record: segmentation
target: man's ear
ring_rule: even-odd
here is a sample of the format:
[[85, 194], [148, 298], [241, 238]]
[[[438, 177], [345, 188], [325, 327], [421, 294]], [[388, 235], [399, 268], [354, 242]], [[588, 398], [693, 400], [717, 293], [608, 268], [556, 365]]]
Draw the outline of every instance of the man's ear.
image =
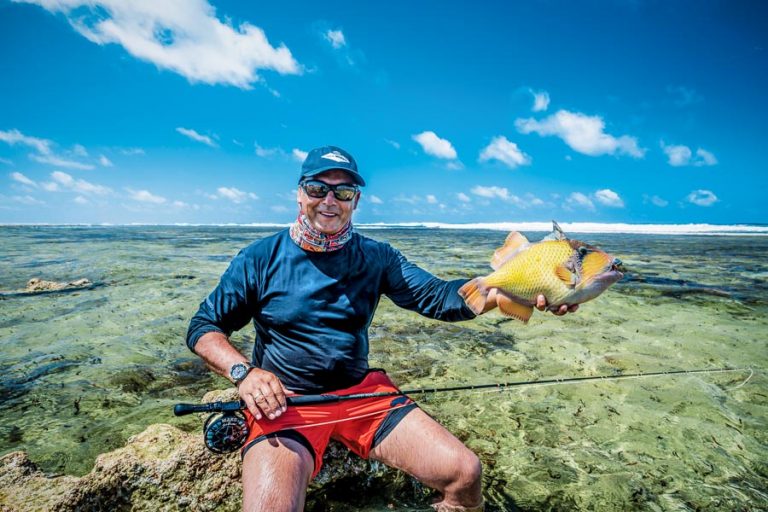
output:
[[301, 188], [300, 186], [297, 190], [297, 194], [296, 199], [297, 197], [297, 203], [299, 207], [300, 213], [305, 213], [304, 210], [304, 206], [302, 202], [302, 193]]
[[354, 199], [353, 210], [354, 210], [357, 208], [359, 200], [361, 196], [361, 192], [359, 191], [358, 191]]

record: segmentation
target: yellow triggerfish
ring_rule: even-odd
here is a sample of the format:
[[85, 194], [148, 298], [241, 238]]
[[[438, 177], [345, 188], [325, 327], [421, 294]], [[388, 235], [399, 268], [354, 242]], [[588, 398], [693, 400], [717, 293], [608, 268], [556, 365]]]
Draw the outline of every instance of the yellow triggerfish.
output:
[[459, 293], [471, 309], [478, 315], [483, 311], [488, 293], [493, 289], [497, 290], [496, 298], [499, 309], [503, 314], [527, 322], [531, 316], [538, 295], [543, 294], [547, 301], [548, 307], [554, 309], [563, 304], [578, 304], [591, 300], [623, 277], [623, 273], [619, 270], [622, 261], [595, 247], [580, 241], [568, 239], [554, 220], [553, 232], [538, 243], [532, 243], [517, 231], [509, 234], [504, 245], [495, 251], [491, 263], [494, 272], [486, 276], [473, 279], [460, 288]]

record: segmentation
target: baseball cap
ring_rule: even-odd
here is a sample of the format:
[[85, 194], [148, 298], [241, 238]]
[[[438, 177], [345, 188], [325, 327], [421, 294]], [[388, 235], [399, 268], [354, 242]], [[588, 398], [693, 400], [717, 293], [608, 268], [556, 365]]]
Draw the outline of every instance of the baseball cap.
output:
[[355, 183], [361, 186], [365, 186], [365, 181], [358, 172], [356, 161], [348, 152], [336, 146], [324, 146], [311, 150], [308, 154], [302, 165], [301, 173], [299, 182], [306, 178], [312, 177], [323, 172], [336, 169], [341, 170], [349, 174]]

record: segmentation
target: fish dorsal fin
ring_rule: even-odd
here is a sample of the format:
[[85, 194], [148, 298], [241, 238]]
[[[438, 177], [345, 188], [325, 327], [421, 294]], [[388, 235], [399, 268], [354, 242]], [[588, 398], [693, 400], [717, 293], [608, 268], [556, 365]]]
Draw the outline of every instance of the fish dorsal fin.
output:
[[520, 233], [515, 231], [510, 233], [507, 237], [503, 246], [496, 250], [491, 260], [491, 266], [495, 271], [499, 268], [515, 254], [516, 252], [530, 244], [526, 237]]
[[554, 230], [541, 241], [551, 241], [568, 240], [567, 236], [564, 233], [556, 221], [552, 220]]

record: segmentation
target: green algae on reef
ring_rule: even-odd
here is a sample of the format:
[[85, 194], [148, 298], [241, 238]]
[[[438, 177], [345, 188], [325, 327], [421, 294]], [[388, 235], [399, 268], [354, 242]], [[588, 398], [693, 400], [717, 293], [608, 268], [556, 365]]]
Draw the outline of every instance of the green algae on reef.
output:
[[[527, 326], [492, 313], [471, 322], [448, 324], [425, 319], [383, 300], [371, 328], [371, 365], [384, 367], [404, 387], [428, 387], [678, 369], [751, 366], [759, 369], [745, 386], [737, 387], [749, 374], [693, 375], [527, 388], [497, 393], [449, 393], [420, 400], [420, 404], [477, 452], [484, 464], [485, 493], [491, 508], [534, 510], [753, 510], [768, 509], [768, 387], [766, 382], [768, 317], [768, 237], [581, 235], [583, 239], [619, 256], [631, 271], [627, 279], [565, 318], [537, 314]], [[240, 227], [1, 227], [4, 248], [0, 256], [0, 290], [21, 289], [31, 276], [63, 282], [84, 277], [100, 286], [65, 294], [0, 298], [0, 454], [23, 448], [46, 471], [82, 474], [89, 470], [97, 454], [117, 447], [152, 423], [163, 422], [197, 430], [197, 422], [171, 416], [172, 403], [198, 400], [208, 389], [227, 386], [183, 345], [188, 320], [238, 249], [275, 230]], [[415, 229], [386, 229], [363, 233], [391, 243], [413, 261], [440, 276], [451, 279], [486, 274], [491, 253], [504, 240], [505, 232]], [[367, 481], [370, 497], [354, 502], [357, 509], [380, 510], [393, 501], [403, 506], [424, 506], [423, 495], [401, 486], [379, 488]], [[247, 352], [252, 342], [252, 329], [245, 328], [233, 338]]]

